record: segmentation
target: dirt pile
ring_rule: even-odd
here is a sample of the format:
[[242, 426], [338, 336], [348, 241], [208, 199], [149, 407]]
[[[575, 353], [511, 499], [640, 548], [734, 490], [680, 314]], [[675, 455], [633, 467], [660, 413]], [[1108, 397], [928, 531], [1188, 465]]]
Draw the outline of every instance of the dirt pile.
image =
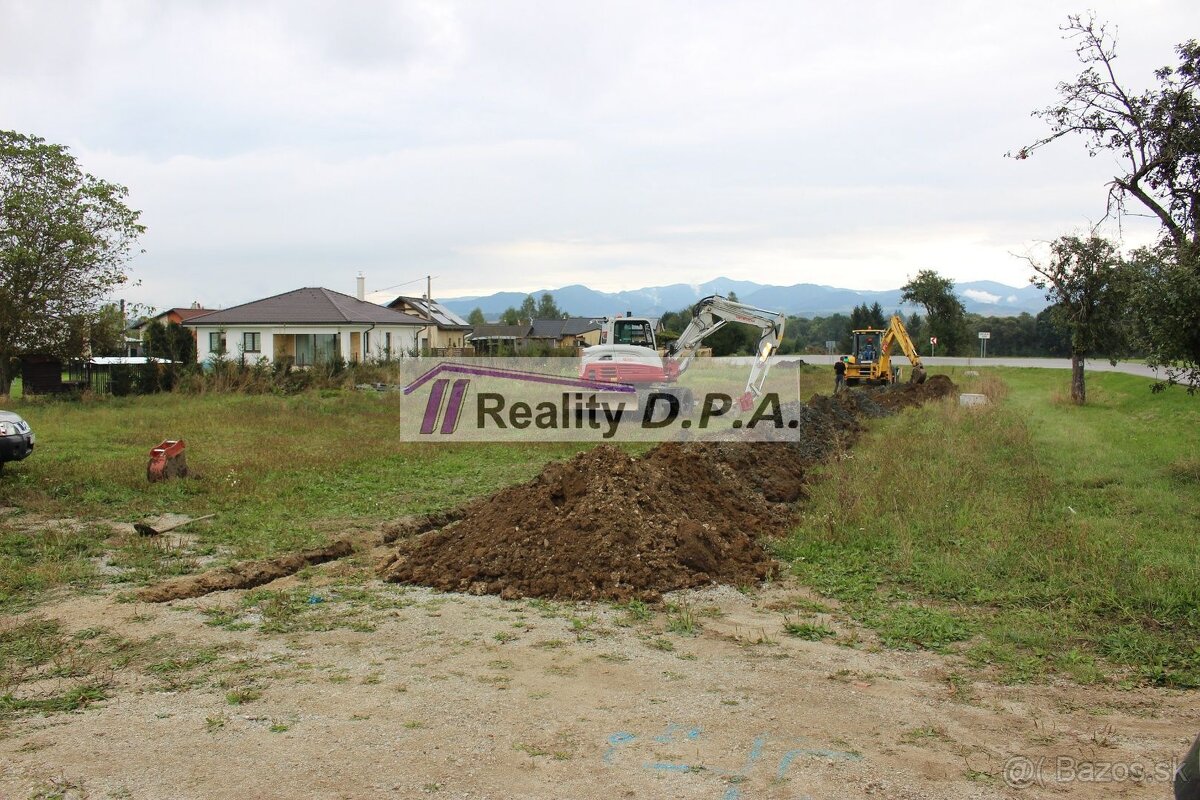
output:
[[396, 554], [381, 570], [387, 580], [425, 585], [443, 590], [570, 599], [655, 599], [663, 592], [717, 582], [738, 585], [758, 582], [771, 574], [775, 565], [758, 537], [786, 530], [793, 515], [792, 503], [803, 496], [806, 469], [845, 445], [861, 428], [859, 417], [889, 413], [863, 393], [853, 392], [834, 398], [815, 396], [809, 404], [789, 403], [783, 407], [784, 418], [798, 420], [798, 425], [779, 434], [780, 441], [755, 442], [719, 441], [662, 444], [638, 459], [612, 446], [602, 446], [547, 467], [537, 478], [468, 505], [451, 524], [401, 540]]
[[915, 406], [934, 400], [949, 396], [957, 392], [957, 387], [947, 375], [932, 375], [922, 384], [896, 384], [874, 394], [872, 398], [879, 406], [892, 411]]
[[534, 481], [507, 489], [469, 506], [462, 521], [404, 542], [385, 574], [389, 580], [426, 585], [445, 590], [578, 599], [653, 599], [664, 591], [719, 582], [750, 585], [770, 575], [772, 561], [757, 540], [757, 533], [784, 524], [787, 511], [767, 501], [762, 493], [746, 491], [732, 471], [715, 458], [699, 457], [695, 445], [665, 444], [636, 459], [616, 447], [601, 446], [568, 460], [550, 465]]

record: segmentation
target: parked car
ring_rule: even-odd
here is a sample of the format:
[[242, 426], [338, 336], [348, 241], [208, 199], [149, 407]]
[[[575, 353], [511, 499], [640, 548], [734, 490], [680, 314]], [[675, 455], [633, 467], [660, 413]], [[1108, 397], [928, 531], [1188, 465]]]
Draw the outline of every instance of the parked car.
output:
[[0, 411], [0, 472], [5, 462], [23, 460], [32, 453], [35, 444], [36, 438], [27, 422], [18, 415], [7, 411]]

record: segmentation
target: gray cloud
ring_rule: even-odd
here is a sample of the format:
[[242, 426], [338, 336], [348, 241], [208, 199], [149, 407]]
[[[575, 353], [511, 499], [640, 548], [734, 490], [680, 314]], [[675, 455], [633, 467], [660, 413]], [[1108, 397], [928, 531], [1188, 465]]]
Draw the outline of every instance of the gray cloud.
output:
[[[1054, 85], [1078, 70], [1056, 28], [1075, 7], [1043, 2], [897, 4], [880, 2], [809, 8], [793, 2], [722, 3], [366, 2], [0, 3], [0, 124], [70, 145], [89, 170], [128, 185], [150, 228], [130, 296], [162, 307], [196, 299], [226, 305], [306, 284], [349, 290], [359, 268], [378, 287], [432, 271], [441, 294], [471, 294], [583, 282], [606, 290], [730, 277], [888, 289], [926, 266], [961, 280], [988, 278], [1021, 284], [1028, 270], [1009, 255], [1099, 218], [1111, 165], [1066, 142], [1022, 163], [1000, 157], [1043, 131], [1029, 111], [1052, 100]], [[1122, 25], [1121, 66], [1132, 83], [1146, 83], [1196, 17], [1187, 1], [1107, 3], [1098, 13]]]

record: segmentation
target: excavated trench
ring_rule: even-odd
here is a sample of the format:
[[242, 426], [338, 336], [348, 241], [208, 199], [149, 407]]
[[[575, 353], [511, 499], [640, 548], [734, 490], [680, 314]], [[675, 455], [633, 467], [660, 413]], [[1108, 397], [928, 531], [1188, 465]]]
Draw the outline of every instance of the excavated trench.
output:
[[954, 393], [955, 386], [946, 376], [934, 376], [924, 384], [899, 386], [875, 392], [848, 392], [836, 397], [817, 395], [808, 403], [784, 406], [784, 417], [799, 420], [799, 429], [787, 431], [786, 441], [665, 443], [636, 458], [612, 446], [601, 446], [551, 465], [533, 480], [468, 504], [450, 524], [397, 541], [397, 551], [381, 571], [385, 580], [429, 586], [440, 590], [566, 599], [655, 600], [664, 592], [718, 583], [749, 586], [770, 576], [777, 565], [764, 546], [764, 538], [787, 531], [804, 492], [807, 469], [850, 444], [861, 429], [863, 420]]
[[[379, 570], [385, 580], [451, 591], [578, 600], [656, 600], [665, 592], [717, 583], [748, 586], [770, 577], [777, 565], [764, 546], [764, 539], [788, 530], [804, 493], [808, 469], [849, 446], [862, 429], [862, 421], [953, 394], [957, 389], [947, 376], [935, 375], [923, 384], [844, 393], [836, 397], [816, 395], [806, 404], [785, 404], [784, 416], [799, 423], [778, 442], [715, 441], [661, 444], [637, 458], [614, 446], [602, 445], [546, 467], [536, 478], [455, 509], [421, 517], [406, 517], [386, 527], [382, 542], [396, 548]], [[138, 598], [149, 603], [196, 597], [220, 590], [252, 588], [292, 574], [305, 566], [344, 557], [354, 550], [347, 539], [324, 548], [183, 577], [140, 590]]]

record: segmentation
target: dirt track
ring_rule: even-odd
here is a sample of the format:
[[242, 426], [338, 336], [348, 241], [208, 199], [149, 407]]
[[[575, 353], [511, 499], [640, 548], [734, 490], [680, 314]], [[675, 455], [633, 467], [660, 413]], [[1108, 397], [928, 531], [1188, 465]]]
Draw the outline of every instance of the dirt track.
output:
[[[871, 635], [827, 613], [812, 617], [836, 630], [842, 643], [801, 641], [782, 631], [783, 618], [799, 619], [808, 596], [786, 583], [746, 595], [727, 587], [671, 597], [695, 610], [700, 628], [695, 636], [671, 633], [661, 612], [639, 621], [603, 604], [558, 604], [457, 595], [371, 582], [364, 587], [376, 598], [397, 601], [386, 611], [361, 611], [376, 629], [271, 633], [210, 627], [203, 609], [230, 609], [245, 593], [229, 592], [175, 604], [128, 606], [97, 597], [75, 599], [45, 610], [77, 632], [107, 625], [139, 639], [162, 637], [179, 658], [214, 647], [220, 656], [187, 675], [195, 684], [165, 691], [155, 675], [130, 668], [116, 671], [113, 698], [84, 712], [20, 720], [0, 740], [0, 796], [95, 798], [376, 798], [380, 797], [517, 798], [597, 797], [726, 799], [887, 797], [909, 799], [1098, 797], [1163, 798], [1163, 781], [1098, 785], [1079, 781], [1015, 792], [1003, 784], [1003, 765], [1012, 756], [1072, 758], [1082, 762], [1164, 763], [1184, 749], [1184, 731], [1200, 727], [1200, 713], [1185, 693], [1060, 685], [1010, 687], [969, 680], [953, 658], [873, 649]], [[343, 565], [327, 564], [304, 590], [322, 594], [340, 611], [334, 587], [348, 576]], [[236, 707], [225, 698], [231, 687], [258, 686], [263, 696]]]

